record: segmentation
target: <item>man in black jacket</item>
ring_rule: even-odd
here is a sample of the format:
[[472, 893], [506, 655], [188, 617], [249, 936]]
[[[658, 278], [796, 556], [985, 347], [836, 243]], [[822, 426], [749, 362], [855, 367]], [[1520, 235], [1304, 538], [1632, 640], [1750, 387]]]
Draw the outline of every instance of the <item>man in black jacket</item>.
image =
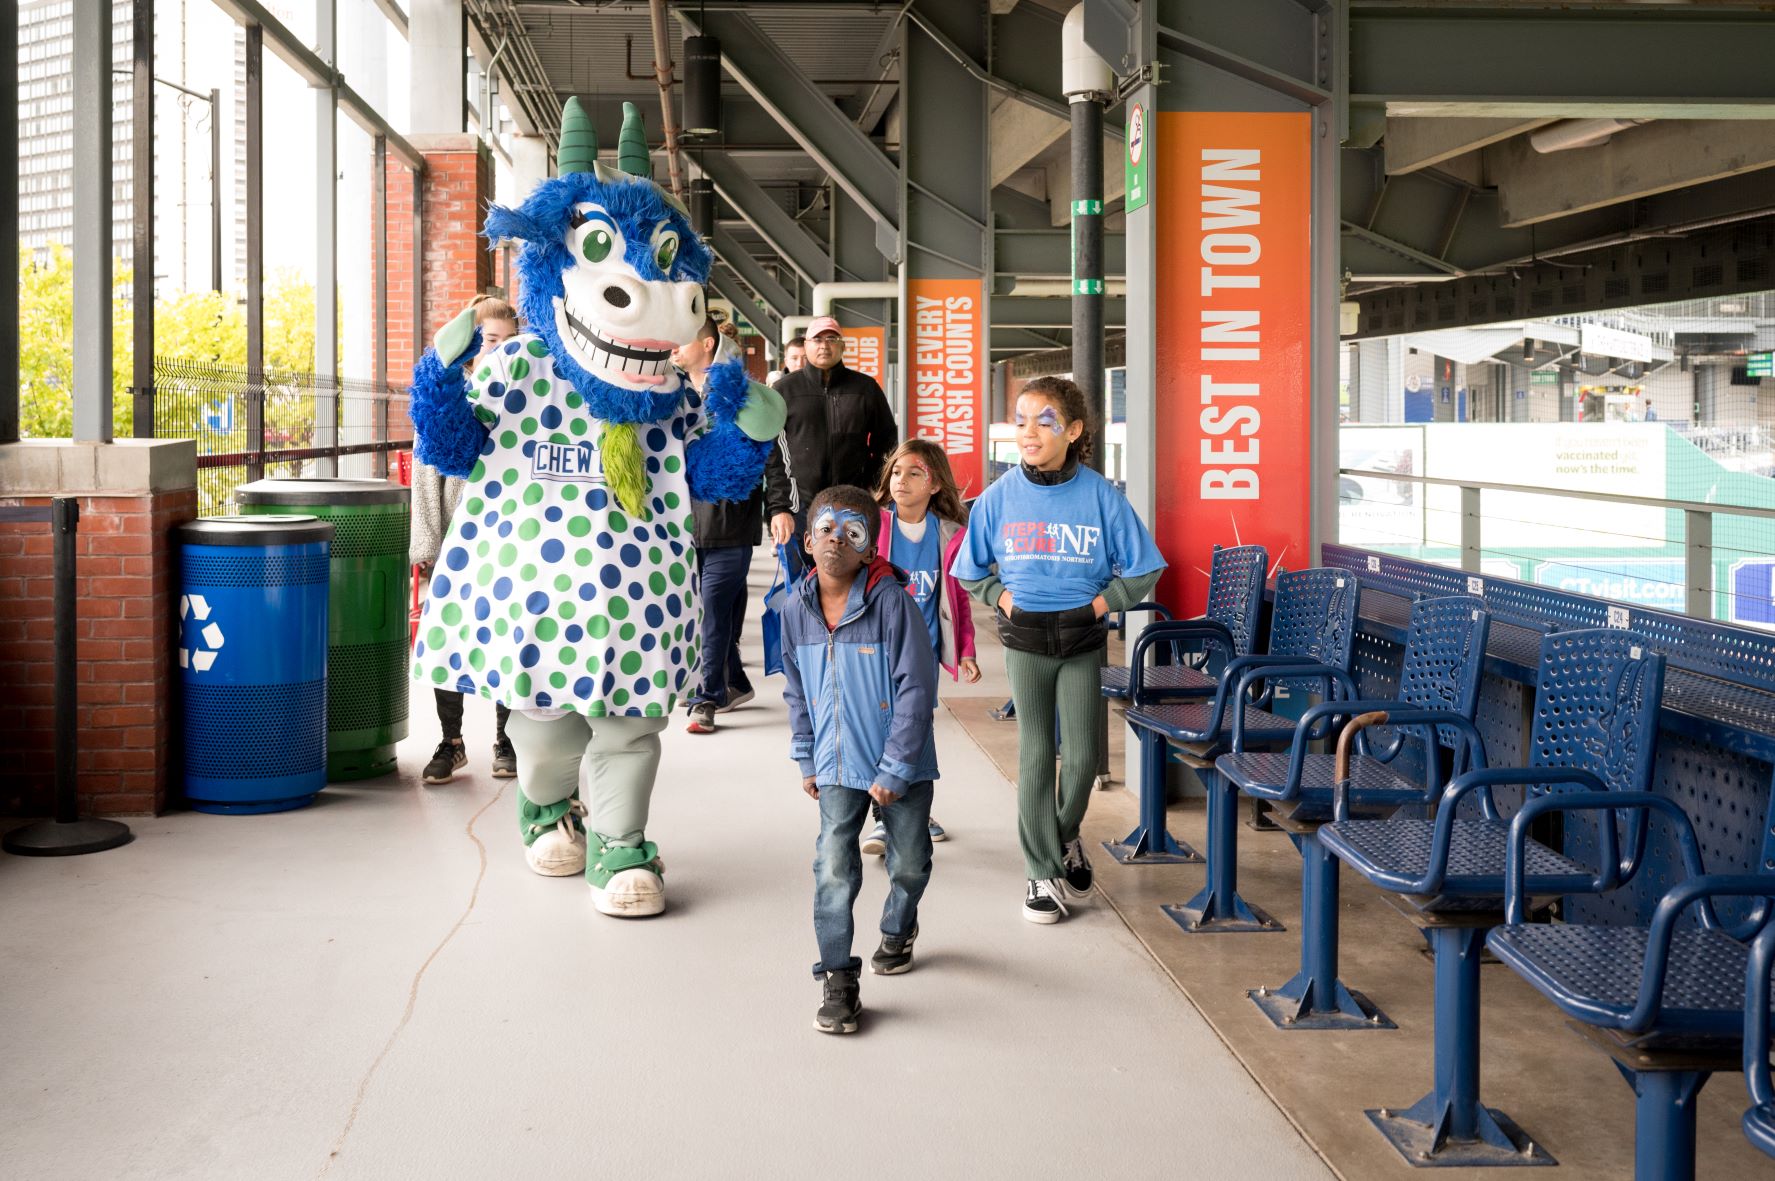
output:
[[794, 496], [794, 508], [771, 515], [771, 534], [775, 544], [798, 543], [806, 531], [805, 511], [817, 494], [827, 488], [845, 483], [873, 490], [879, 479], [881, 466], [898, 442], [896, 424], [887, 398], [873, 378], [843, 365], [844, 339], [833, 316], [816, 317], [806, 333], [807, 365], [779, 380], [775, 388], [785, 401], [787, 418], [780, 444]]
[[[689, 701], [690, 733], [713, 733], [716, 713], [729, 711], [751, 700], [755, 694], [739, 656], [739, 640], [748, 604], [747, 580], [754, 548], [760, 543], [765, 516], [790, 512], [790, 490], [782, 465], [773, 455], [767, 466], [764, 485], [744, 501], [706, 502], [692, 498], [694, 540], [701, 574], [701, 630], [700, 685]], [[674, 360], [700, 392], [708, 369], [720, 354], [722, 336], [713, 320], [706, 320], [696, 339], [674, 351]]]

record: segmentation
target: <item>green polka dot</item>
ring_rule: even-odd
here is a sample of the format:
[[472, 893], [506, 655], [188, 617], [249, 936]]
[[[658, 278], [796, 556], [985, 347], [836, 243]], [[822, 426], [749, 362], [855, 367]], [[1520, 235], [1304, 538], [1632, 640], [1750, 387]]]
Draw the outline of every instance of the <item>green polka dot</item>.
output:
[[653, 678], [653, 682], [657, 688], [665, 688], [668, 680], [667, 673], [663, 670], [659, 670], [654, 673]]
[[666, 527], [669, 536], [675, 539], [681, 536], [680, 526], [675, 523], [668, 523]]
[[663, 560], [663, 552], [659, 547], [655, 546], [648, 549], [648, 560], [651, 565], [659, 565]]
[[575, 418], [569, 424], [569, 428], [572, 434], [576, 436], [584, 435], [588, 428], [584, 419], [580, 418]]
[[485, 381], [491, 377], [491, 370], [490, 366], [482, 366], [475, 378], [480, 381]]
[[665, 595], [667, 587], [667, 580], [665, 575], [656, 571], [649, 576], [648, 585], [655, 595]]
[[572, 588], [572, 581], [571, 577], [565, 574], [559, 574], [554, 580], [554, 587], [559, 592], [565, 592]]
[[675, 473], [679, 471], [683, 463], [678, 456], [673, 455], [666, 458], [663, 465], [666, 472], [671, 473]]
[[574, 618], [577, 610], [574, 604], [570, 602], [562, 602], [558, 608], [558, 613], [563, 620], [570, 620]]
[[443, 684], [447, 678], [447, 670], [442, 667], [437, 667], [432, 670], [432, 680], [437, 684]]
[[627, 532], [629, 528], [629, 524], [626, 518], [620, 511], [610, 511], [608, 518], [608, 527], [615, 535]]
[[458, 630], [458, 638], [464, 641], [468, 641], [470, 634], [470, 629], [467, 624], [463, 624]]
[[516, 561], [518, 552], [514, 544], [507, 543], [500, 546], [498, 554], [498, 564], [503, 567], [513, 565]]
[[513, 663], [512, 658], [508, 656], [501, 659], [500, 669], [502, 673], [507, 674], [511, 672]]
[[592, 524], [589, 518], [579, 515], [575, 515], [568, 520], [568, 532], [575, 537], [585, 537], [591, 532]]
[[557, 431], [551, 433], [548, 441], [554, 444], [563, 445], [572, 445], [572, 440], [569, 435], [564, 432]]
[[[486, 476], [486, 467], [484, 459], [477, 459], [469, 478], [472, 481], [480, 481]], [[481, 502], [477, 499], [471, 499], [469, 503], [478, 506]], [[478, 507], [471, 511], [480, 512]]]
[[594, 639], [603, 639], [610, 632], [610, 621], [605, 615], [595, 614], [586, 622], [585, 629], [588, 635]]
[[455, 602], [447, 602], [440, 613], [444, 625], [454, 626], [460, 623], [462, 619], [462, 611], [460, 605]]
[[547, 355], [547, 346], [541, 339], [533, 339], [526, 345], [526, 351], [532, 356], [540, 358]]
[[587, 715], [591, 717], [603, 717], [607, 715], [607, 710], [605, 704], [601, 701], [595, 701], [590, 703], [587, 709]]
[[611, 617], [617, 620], [626, 619], [629, 613], [629, 603], [623, 598], [611, 598], [608, 608]]
[[658, 717], [663, 716], [663, 708], [661, 704], [657, 702], [649, 702], [645, 707], [645, 715], [651, 717]]
[[484, 503], [479, 497], [469, 497], [465, 503], [465, 508], [469, 515], [474, 516], [479, 516], [484, 510]]
[[675, 509], [679, 507], [681, 500], [677, 493], [669, 491], [665, 493], [663, 500], [668, 509]]
[[580, 408], [583, 404], [583, 398], [575, 391], [569, 391], [564, 400], [568, 408], [575, 409]]
[[512, 381], [520, 381], [529, 374], [530, 368], [529, 362], [522, 357], [518, 357], [508, 363], [508, 374]]
[[477, 672], [483, 670], [485, 665], [486, 659], [485, 652], [479, 648], [470, 649], [468, 656], [469, 665]]
[[529, 673], [519, 673], [513, 684], [514, 692], [520, 696], [530, 696], [532, 684]]
[[559, 655], [560, 663], [570, 666], [575, 664], [577, 660], [577, 654], [576, 649], [571, 646], [563, 646], [559, 651]]
[[525, 436], [534, 436], [540, 425], [536, 418], [527, 416], [520, 421], [519, 428]]
[[[535, 540], [541, 530], [541, 523], [533, 519], [524, 521], [519, 527], [518, 534], [521, 539], [527, 541]], [[533, 489], [540, 491], [540, 489], [533, 485]]]
[[632, 641], [638, 632], [633, 622], [628, 622], [621, 625], [619, 629], [619, 638], [625, 642]]
[[558, 630], [558, 624], [551, 618], [544, 617], [539, 619], [534, 626], [534, 634], [537, 639], [546, 642], [554, 639]]
[[586, 548], [578, 548], [574, 554], [574, 560], [578, 566], [587, 566], [591, 564], [593, 557], [592, 551]]
[[507, 612], [508, 617], [513, 620], [517, 620], [521, 617], [523, 609], [522, 604], [514, 602], [509, 605]]
[[576, 486], [570, 483], [562, 486], [560, 494], [563, 499], [568, 501], [572, 501], [578, 499], [578, 491]]
[[518, 480], [518, 474], [516, 469], [509, 468], [504, 471], [501, 477], [501, 483], [508, 487], [512, 487], [516, 485]]
[[523, 497], [523, 502], [527, 505], [535, 505], [541, 502], [545, 494], [543, 485], [534, 483], [526, 487]]
[[517, 503], [515, 499], [508, 498], [501, 504], [501, 513], [508, 518], [514, 516], [517, 507]]
[[520, 570], [520, 577], [523, 581], [528, 582], [534, 581], [537, 575], [537, 569], [534, 564], [526, 563]]
[[558, 690], [564, 688], [567, 682], [566, 676], [563, 672], [557, 671], [550, 674], [549, 682], [552, 687]]
[[[477, 571], [476, 580], [477, 584], [483, 588], [488, 586], [493, 580], [495, 571], [492, 566], [483, 566]], [[485, 551], [483, 550], [481, 556], [485, 557]]]
[[501, 433], [499, 437], [499, 445], [504, 448], [510, 449], [516, 447], [518, 441], [518, 437], [516, 433], [510, 430], [506, 430]]
[[674, 642], [681, 643], [683, 638], [683, 624], [677, 624], [673, 630], [673, 636]]
[[621, 707], [626, 705], [630, 696], [627, 690], [619, 688], [612, 694], [612, 703], [614, 706]]
[[[498, 619], [494, 621], [493, 628], [496, 634], [502, 637], [508, 634], [509, 630], [509, 625], [507, 619]], [[504, 662], [504, 666], [509, 666], [509, 659]], [[509, 667], [505, 667], [504, 671], [509, 671]]]
[[446, 634], [441, 627], [433, 626], [428, 631], [426, 635], [426, 642], [428, 649], [435, 650], [442, 648], [446, 641]]
[[546, 378], [538, 378], [533, 382], [532, 391], [536, 396], [541, 397], [547, 395], [551, 388], [551, 384]]
[[682, 586], [686, 577], [686, 570], [683, 564], [675, 562], [669, 566], [668, 575], [672, 584], [676, 586]]

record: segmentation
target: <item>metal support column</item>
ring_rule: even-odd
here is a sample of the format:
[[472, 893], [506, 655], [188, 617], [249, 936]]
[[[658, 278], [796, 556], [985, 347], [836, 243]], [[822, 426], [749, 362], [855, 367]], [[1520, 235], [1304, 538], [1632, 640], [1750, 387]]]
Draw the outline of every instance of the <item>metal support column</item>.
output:
[[1339, 319], [1341, 250], [1340, 165], [1348, 120], [1348, 0], [1320, 4], [1313, 17], [1316, 90], [1326, 96], [1312, 104], [1312, 187], [1310, 203], [1311, 298], [1309, 367], [1311, 506], [1308, 565], [1317, 564], [1323, 544], [1337, 542], [1339, 517], [1339, 352], [1341, 345]]
[[[412, 356], [416, 362], [425, 350], [428, 334], [425, 322], [424, 223], [424, 194], [425, 174], [416, 168], [411, 174], [412, 180], [411, 244], [412, 248]], [[376, 441], [385, 442], [390, 438], [388, 401], [385, 397], [379, 404], [376, 417]]]
[[1714, 619], [1713, 516], [1711, 512], [1696, 510], [1685, 510], [1685, 613], [1704, 619]]
[[154, 0], [134, 0], [132, 19], [132, 143], [131, 147], [133, 236], [132, 243], [132, 435], [137, 438], [154, 438], [154, 165]]
[[[1463, 485], [1461, 489], [1461, 518], [1460, 523], [1461, 569], [1470, 573], [1480, 573], [1482, 566], [1482, 510], [1481, 505], [1482, 489]], [[1337, 481], [1335, 474], [1330, 478], [1335, 489]]]
[[388, 372], [389, 312], [388, 287], [389, 245], [387, 229], [388, 208], [387, 197], [387, 143], [385, 137], [378, 135], [373, 138], [372, 221], [372, 239], [375, 261], [373, 272], [373, 296], [375, 336], [372, 342], [372, 355], [374, 390], [379, 405], [386, 407], [389, 391]]
[[245, 52], [246, 292], [246, 414], [249, 481], [263, 478], [265, 384], [264, 380], [263, 135], [263, 31], [257, 24], [245, 27]]
[[73, 435], [79, 442], [110, 442], [113, 437], [112, 358], [112, 100], [112, 10], [109, 4], [86, 3], [73, 5], [71, 59], [73, 166]]
[[223, 290], [222, 223], [221, 114], [219, 89], [212, 88], [209, 94], [210, 130], [211, 262], [211, 290], [218, 293]]
[[[1083, 95], [1071, 101], [1071, 164], [1073, 195], [1071, 210], [1073, 236], [1072, 317], [1072, 374], [1088, 405], [1106, 422], [1104, 394], [1103, 346], [1104, 323], [1103, 200], [1102, 103]], [[1098, 446], [1088, 461], [1093, 470], [1103, 471], [1104, 447]]]
[[[315, 448], [332, 448], [338, 446], [340, 413], [338, 361], [339, 351], [338, 326], [337, 233], [338, 227], [337, 90], [330, 84], [316, 88], [316, 146], [315, 169], [316, 193], [316, 321], [314, 366]], [[319, 0], [316, 7], [317, 52], [330, 68], [336, 66], [336, 0]], [[328, 454], [317, 459], [316, 473], [328, 477], [338, 475], [338, 457]]]
[[[15, 247], [0, 251], [0, 374], [6, 378], [0, 381], [0, 445], [17, 441], [19, 434], [19, 392], [16, 376], [19, 370], [18, 293], [18, 254]], [[16, 169], [13, 180], [0, 182], [0, 239], [10, 243], [18, 242], [18, 179]], [[18, 8], [16, 1], [0, 5], [0, 40], [9, 45], [17, 46]], [[18, 159], [18, 121], [14, 118], [0, 120], [0, 158]], [[17, 95], [17, 51], [0, 55], [0, 93]]]

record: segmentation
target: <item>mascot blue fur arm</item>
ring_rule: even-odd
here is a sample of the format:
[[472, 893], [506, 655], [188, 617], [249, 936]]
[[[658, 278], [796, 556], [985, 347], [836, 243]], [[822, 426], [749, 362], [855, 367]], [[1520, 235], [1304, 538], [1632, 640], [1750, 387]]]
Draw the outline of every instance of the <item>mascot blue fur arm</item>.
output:
[[[692, 684], [702, 645], [691, 500], [743, 499], [757, 487], [785, 414], [779, 395], [747, 380], [737, 358], [711, 368], [700, 399], [670, 362], [672, 348], [697, 336], [708, 316], [703, 289], [713, 260], [681, 205], [652, 181], [640, 113], [626, 103], [616, 169], [600, 161], [590, 121], [573, 98], [563, 112], [557, 177], [540, 182], [518, 208], [492, 207], [484, 234], [523, 243], [516, 266], [526, 331], [481, 358], [472, 308], [445, 326], [415, 368], [410, 406], [418, 459], [470, 481], [440, 550], [413, 649], [415, 677], [434, 687], [491, 698], [511, 708], [508, 734], [527, 770], [515, 793], [526, 860], [545, 876], [585, 876], [597, 911], [621, 918], [664, 910], [663, 863], [646, 829], [659, 758], [658, 735]], [[577, 768], [583, 765], [601, 788], [580, 801]]]

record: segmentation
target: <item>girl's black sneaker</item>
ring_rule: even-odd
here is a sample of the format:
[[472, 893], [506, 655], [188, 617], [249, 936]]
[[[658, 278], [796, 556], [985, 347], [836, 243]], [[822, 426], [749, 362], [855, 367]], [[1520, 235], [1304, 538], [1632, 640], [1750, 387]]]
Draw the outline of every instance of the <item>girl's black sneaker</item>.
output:
[[841, 970], [826, 973], [823, 984], [823, 1001], [816, 1015], [816, 1028], [824, 1033], [847, 1034], [856, 1032], [861, 1009], [860, 1002], [859, 976], [856, 971]]
[[874, 974], [889, 975], [904, 973], [912, 967], [914, 943], [919, 934], [916, 925], [911, 933], [903, 937], [899, 937], [883, 934], [880, 945], [870, 961]]
[[1075, 899], [1086, 899], [1092, 892], [1094, 884], [1094, 873], [1090, 862], [1085, 853], [1082, 839], [1076, 839], [1063, 846], [1063, 882], [1066, 889]]
[[1053, 880], [1045, 879], [1029, 880], [1022, 914], [1029, 921], [1040, 924], [1055, 924], [1068, 913], [1061, 899], [1063, 888]]

